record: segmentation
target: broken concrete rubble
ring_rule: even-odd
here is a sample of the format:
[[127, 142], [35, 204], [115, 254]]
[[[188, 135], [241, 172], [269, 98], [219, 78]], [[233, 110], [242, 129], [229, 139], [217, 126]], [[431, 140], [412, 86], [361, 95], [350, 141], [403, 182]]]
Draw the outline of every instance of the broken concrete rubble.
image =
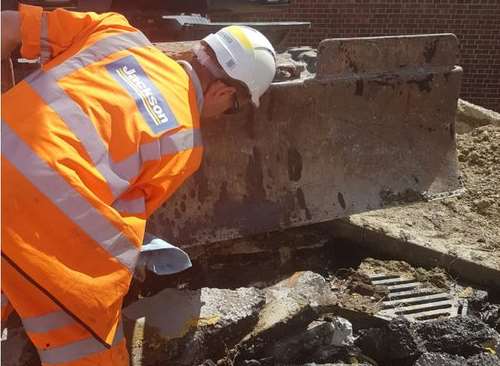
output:
[[480, 353], [475, 355], [468, 358], [467, 361], [466, 365], [469, 366], [496, 366], [500, 365], [500, 359], [497, 354], [495, 354], [491, 352], [486, 352], [484, 353]]
[[[308, 363], [301, 365], [302, 366], [344, 366], [347, 364], [343, 363]], [[355, 365], [360, 366], [369, 366], [369, 364], [361, 363], [355, 363]]]
[[135, 366], [144, 366], [167, 362], [178, 365], [193, 365], [211, 357], [222, 357], [225, 350], [225, 344], [233, 344], [251, 330], [257, 319], [257, 315], [265, 300], [262, 292], [253, 288], [242, 288], [235, 290], [214, 289], [204, 288], [196, 291], [186, 290], [167, 289], [150, 298], [145, 298], [124, 309], [125, 332], [131, 348], [131, 363]]
[[500, 365], [500, 358], [492, 353], [480, 353], [475, 355], [468, 358], [463, 357], [449, 354], [445, 353], [426, 353], [419, 357], [413, 366], [496, 366]]
[[414, 365], [415, 366], [462, 366], [466, 363], [466, 359], [464, 357], [452, 355], [444, 353], [426, 353], [418, 358]]
[[302, 73], [305, 69], [304, 65], [292, 59], [291, 55], [287, 53], [277, 54], [277, 62], [279, 66], [276, 71], [276, 75], [274, 80], [278, 82], [300, 79]]
[[415, 331], [410, 325], [411, 323], [407, 321], [397, 319], [399, 320], [392, 321], [386, 326], [387, 333], [385, 337], [387, 350], [385, 350], [385, 357], [389, 356], [392, 360], [401, 360], [417, 356], [425, 352], [425, 350], [417, 338], [416, 339]]
[[486, 304], [485, 305], [483, 301], [483, 306], [479, 308], [478, 314], [479, 318], [493, 328], [498, 332], [500, 332], [500, 305], [496, 304]]
[[283, 53], [277, 55], [277, 71], [275, 79], [276, 82], [311, 78], [315, 76], [318, 57], [317, 50], [310, 47], [299, 47], [297, 48], [289, 48]]
[[319, 309], [332, 301], [332, 297], [330, 286], [322, 276], [312, 272], [309, 271], [305, 272], [299, 272], [284, 280], [270, 287], [266, 291], [266, 303], [259, 315], [259, 319], [253, 330], [242, 340], [241, 344], [244, 349], [249, 343], [258, 344], [257, 348], [254, 347], [251, 351], [253, 353], [257, 352], [266, 354], [271, 352], [266, 348], [272, 347], [273, 342], [270, 340], [282, 338], [287, 335], [292, 331], [301, 330], [305, 329], [308, 324], [318, 317]]
[[441, 320], [425, 323], [414, 323], [412, 326], [416, 333], [416, 337], [425, 349], [432, 352], [445, 352], [453, 354], [470, 355], [479, 353], [488, 348], [496, 352], [500, 351], [500, 335], [486, 324], [475, 318], [467, 316]]
[[333, 336], [331, 342], [332, 345], [340, 347], [343, 346], [351, 346], [354, 342], [353, 331], [352, 324], [346, 319], [339, 317], [335, 317], [331, 320], [333, 331], [334, 329]]
[[327, 363], [334, 361], [346, 362], [353, 355], [360, 355], [359, 350], [353, 346], [354, 339], [352, 326], [348, 320], [333, 316], [321, 316], [331, 305], [336, 303], [336, 294], [331, 291], [331, 284], [318, 274], [311, 272], [298, 272], [286, 279], [266, 289], [266, 303], [259, 316], [259, 320], [252, 332], [230, 351], [224, 359], [218, 361], [223, 365], [245, 365], [249, 364], [264, 365], [287, 364], [302, 364], [309, 362]]
[[[478, 319], [466, 316], [421, 323], [414, 323], [398, 319], [391, 321], [386, 327], [379, 329], [370, 329], [363, 332], [356, 343], [361, 348], [370, 356], [377, 360], [389, 363], [409, 359], [418, 359], [422, 355], [429, 353], [443, 354], [442, 353], [467, 357], [489, 351], [496, 353], [500, 344], [500, 335]], [[421, 364], [426, 366], [428, 361], [442, 356], [429, 355], [423, 358]]]
[[457, 105], [456, 126], [458, 133], [464, 133], [469, 132], [473, 129], [482, 126], [491, 124], [500, 127], [500, 113], [490, 110], [466, 101], [460, 98]]
[[[133, 366], [149, 366], [161, 364], [178, 365], [230, 366], [319, 365], [406, 365], [410, 366], [453, 365], [455, 361], [472, 366], [495, 365], [498, 359], [492, 354], [499, 351], [500, 335], [486, 324], [471, 316], [425, 322], [411, 322], [401, 319], [385, 322], [360, 321], [356, 316], [351, 327], [351, 317], [341, 318], [338, 314], [352, 314], [339, 306], [340, 289], [364, 292], [366, 298], [375, 294], [360, 285], [366, 280], [353, 269], [347, 271], [340, 266], [328, 269], [329, 275], [325, 277], [310, 271], [297, 272], [276, 283], [269, 283], [261, 289], [249, 287], [233, 290], [202, 288], [198, 290], [176, 289], [165, 289], [153, 296], [141, 299], [124, 310], [124, 325]], [[471, 299], [471, 311], [478, 312], [496, 305], [487, 302], [488, 293], [461, 286], [458, 291], [466, 298]], [[383, 261], [368, 259], [361, 263], [360, 269], [385, 267]], [[416, 271], [409, 264], [390, 261], [385, 264], [386, 268]], [[33, 363], [13, 364], [8, 366], [39, 366], [36, 358]], [[344, 273], [342, 278], [336, 277], [334, 273]], [[365, 320], [373, 316], [366, 312]], [[354, 278], [349, 285], [349, 274]], [[452, 289], [459, 285], [447, 284]], [[374, 292], [383, 297], [383, 292]]]
[[[277, 341], [272, 352], [273, 357], [276, 362], [283, 363], [295, 363], [299, 360], [303, 361], [313, 360], [320, 361], [318, 357], [318, 353], [323, 353], [321, 358], [325, 358], [325, 353], [328, 352], [333, 354], [337, 354], [342, 351], [342, 346], [349, 346], [353, 344], [352, 331], [352, 326], [350, 334], [347, 334], [341, 330], [335, 327], [334, 322], [322, 321], [313, 321], [301, 332], [290, 337]], [[347, 323], [349, 321], [342, 319]]]

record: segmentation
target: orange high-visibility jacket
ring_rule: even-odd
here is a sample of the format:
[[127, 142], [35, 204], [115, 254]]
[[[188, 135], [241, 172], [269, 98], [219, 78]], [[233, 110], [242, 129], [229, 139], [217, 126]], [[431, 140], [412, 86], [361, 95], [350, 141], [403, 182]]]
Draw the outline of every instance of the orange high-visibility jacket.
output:
[[191, 76], [177, 63], [152, 46], [142, 33], [133, 27], [119, 14], [74, 13], [60, 9], [44, 13], [40, 7], [21, 6], [22, 57], [41, 58], [42, 68], [2, 95], [2, 257], [104, 343], [111, 344], [119, 320], [123, 297], [127, 291], [142, 241], [147, 217], [158, 207], [199, 167], [202, 152], [199, 125], [201, 90], [198, 79]]

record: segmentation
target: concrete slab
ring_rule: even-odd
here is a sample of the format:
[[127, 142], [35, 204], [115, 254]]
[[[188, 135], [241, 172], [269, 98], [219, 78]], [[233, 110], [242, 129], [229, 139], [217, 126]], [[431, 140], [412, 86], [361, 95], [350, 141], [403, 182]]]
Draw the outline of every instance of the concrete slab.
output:
[[212, 243], [254, 234], [325, 221], [357, 213], [450, 193], [461, 188], [458, 176], [454, 128], [454, 119], [461, 78], [461, 68], [455, 65], [458, 50], [456, 39], [452, 34], [359, 39], [335, 39], [322, 42], [319, 49], [318, 74], [313, 78], [274, 84], [264, 98], [258, 111], [247, 110], [219, 121], [203, 121], [204, 159], [201, 169], [149, 220], [149, 230], [158, 236], [185, 247]]

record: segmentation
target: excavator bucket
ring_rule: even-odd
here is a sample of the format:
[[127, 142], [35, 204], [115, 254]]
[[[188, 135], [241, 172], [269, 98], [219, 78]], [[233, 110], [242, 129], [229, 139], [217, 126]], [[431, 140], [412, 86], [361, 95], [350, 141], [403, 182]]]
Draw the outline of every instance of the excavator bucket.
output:
[[455, 65], [458, 53], [457, 38], [451, 34], [341, 39], [330, 39], [320, 42], [316, 76], [311, 78], [275, 83], [264, 97], [258, 110], [247, 110], [219, 121], [206, 121], [202, 126], [204, 158], [201, 168], [149, 221], [149, 231], [174, 243], [184, 246], [193, 246], [335, 219], [353, 214], [416, 201], [439, 198], [459, 193], [462, 188], [458, 172], [454, 120], [463, 69]]

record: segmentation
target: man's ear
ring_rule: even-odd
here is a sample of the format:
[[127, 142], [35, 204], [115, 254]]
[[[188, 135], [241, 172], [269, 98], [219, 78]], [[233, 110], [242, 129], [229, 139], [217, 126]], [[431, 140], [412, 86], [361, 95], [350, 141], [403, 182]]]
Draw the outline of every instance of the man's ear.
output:
[[214, 98], [219, 99], [217, 98], [228, 97], [234, 95], [236, 92], [236, 88], [231, 86], [226, 85], [225, 83], [219, 80], [217, 80], [211, 84], [206, 92], [206, 97]]

